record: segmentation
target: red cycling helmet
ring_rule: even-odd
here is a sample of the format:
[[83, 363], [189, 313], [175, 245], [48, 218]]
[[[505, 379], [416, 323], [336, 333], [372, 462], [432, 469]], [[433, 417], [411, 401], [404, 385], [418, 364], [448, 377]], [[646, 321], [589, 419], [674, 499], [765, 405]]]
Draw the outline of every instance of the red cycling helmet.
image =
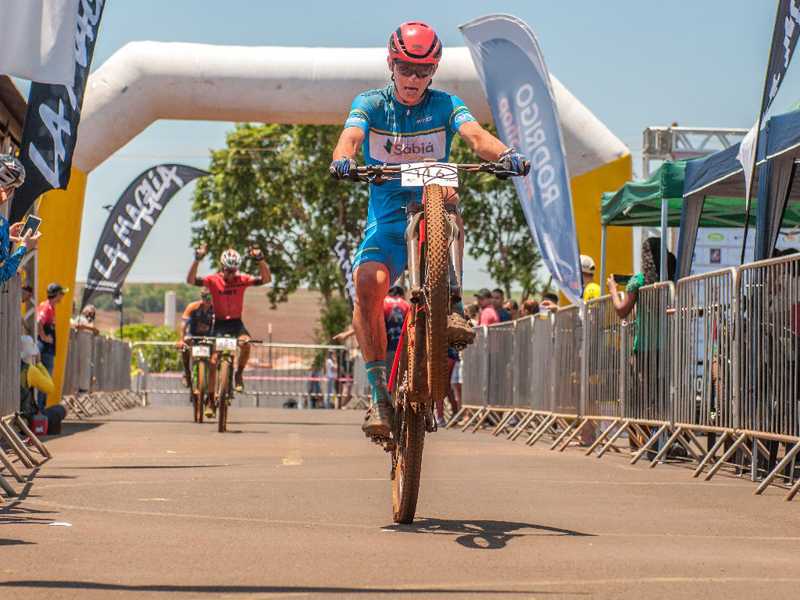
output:
[[442, 52], [442, 45], [434, 29], [422, 22], [407, 22], [400, 25], [390, 36], [388, 45], [389, 57], [392, 61], [396, 60], [420, 64], [439, 64]]

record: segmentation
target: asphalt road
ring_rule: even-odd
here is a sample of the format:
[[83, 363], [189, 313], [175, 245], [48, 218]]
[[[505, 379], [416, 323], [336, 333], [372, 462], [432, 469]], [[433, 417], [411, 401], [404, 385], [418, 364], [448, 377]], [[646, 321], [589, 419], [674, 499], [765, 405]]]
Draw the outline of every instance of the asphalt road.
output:
[[560, 454], [478, 434], [443, 431], [428, 439], [417, 523], [401, 527], [392, 525], [387, 455], [360, 436], [358, 412], [235, 409], [230, 434], [217, 435], [213, 424], [192, 425], [188, 406], [181, 408], [142, 408], [90, 423], [67, 425], [67, 433], [48, 442], [56, 458], [44, 465], [23, 500], [0, 509], [0, 599], [219, 598], [235, 599], [312, 598], [637, 598], [800, 598], [800, 502], [786, 503], [779, 489], [755, 498], [751, 484], [726, 474], [709, 483], [695, 481], [685, 467], [630, 465], [620, 457], [587, 458], [573, 449]]

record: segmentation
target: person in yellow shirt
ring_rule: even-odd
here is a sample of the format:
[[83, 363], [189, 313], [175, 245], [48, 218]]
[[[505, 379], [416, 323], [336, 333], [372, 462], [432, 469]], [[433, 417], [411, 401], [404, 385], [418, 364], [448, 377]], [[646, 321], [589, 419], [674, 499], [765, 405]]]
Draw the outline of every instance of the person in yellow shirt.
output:
[[588, 301], [601, 296], [601, 290], [599, 285], [593, 281], [596, 269], [594, 260], [589, 255], [580, 255], [580, 261], [584, 287], [583, 300]]

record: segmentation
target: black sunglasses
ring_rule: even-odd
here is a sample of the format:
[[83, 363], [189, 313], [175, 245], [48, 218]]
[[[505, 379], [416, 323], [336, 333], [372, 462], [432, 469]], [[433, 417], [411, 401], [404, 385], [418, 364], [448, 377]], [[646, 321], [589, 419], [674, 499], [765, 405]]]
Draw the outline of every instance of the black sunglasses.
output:
[[429, 64], [418, 64], [401, 61], [395, 61], [394, 63], [397, 68], [401, 76], [408, 77], [415, 75], [421, 79], [423, 79], [431, 76], [435, 69], [435, 65]]

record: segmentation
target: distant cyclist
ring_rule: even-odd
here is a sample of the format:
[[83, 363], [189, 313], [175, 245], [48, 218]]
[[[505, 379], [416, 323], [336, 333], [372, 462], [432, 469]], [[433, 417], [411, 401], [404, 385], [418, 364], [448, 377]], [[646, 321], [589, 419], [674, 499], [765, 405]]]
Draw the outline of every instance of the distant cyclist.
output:
[[[212, 335], [222, 337], [237, 337], [240, 342], [240, 352], [234, 379], [234, 387], [237, 392], [243, 391], [243, 372], [250, 356], [249, 334], [242, 321], [245, 288], [263, 285], [271, 281], [271, 274], [260, 247], [250, 247], [249, 255], [258, 262], [259, 276], [255, 277], [238, 271], [242, 261], [241, 255], [234, 249], [230, 248], [224, 251], [220, 258], [220, 271], [202, 278], [197, 277], [198, 264], [207, 254], [207, 246], [203, 244], [195, 250], [195, 258], [187, 276], [187, 284], [206, 287], [211, 294], [215, 321]], [[212, 365], [216, 365], [216, 356], [212, 356]]]
[[[407, 22], [399, 26], [389, 37], [387, 63], [393, 80], [385, 87], [366, 91], [356, 96], [333, 154], [330, 169], [333, 178], [344, 179], [349, 178], [358, 165], [354, 159], [361, 147], [367, 164], [420, 162], [427, 160], [448, 161], [453, 136], [457, 132], [478, 156], [487, 161], [501, 161], [508, 172], [521, 175], [527, 174], [527, 160], [480, 126], [461, 99], [448, 93], [429, 88], [442, 54], [442, 45], [435, 31], [423, 22]], [[379, 186], [371, 185], [367, 223], [363, 240], [354, 260], [356, 299], [353, 321], [359, 344], [365, 360], [371, 391], [371, 406], [362, 429], [369, 435], [388, 435], [391, 425], [392, 407], [387, 387], [385, 359], [387, 343], [383, 312], [383, 301], [389, 288], [405, 269], [407, 257], [404, 236], [406, 225], [406, 205], [421, 201], [422, 188], [401, 187], [399, 181], [391, 181]], [[461, 344], [470, 343], [475, 336], [463, 314], [461, 290], [455, 288], [451, 305], [454, 311], [448, 319], [448, 338], [451, 343]], [[463, 256], [463, 224], [457, 210], [457, 194], [447, 187], [446, 200], [450, 212], [456, 213], [460, 228], [459, 251]]]
[[[189, 303], [186, 307], [182, 316], [183, 328], [181, 345], [184, 370], [184, 385], [188, 388], [191, 384], [191, 346], [189, 336], [195, 336], [202, 337], [211, 336], [214, 323], [214, 314], [211, 294], [207, 289], [203, 288], [200, 293], [200, 300]], [[211, 375], [209, 388], [213, 390], [213, 375]]]

